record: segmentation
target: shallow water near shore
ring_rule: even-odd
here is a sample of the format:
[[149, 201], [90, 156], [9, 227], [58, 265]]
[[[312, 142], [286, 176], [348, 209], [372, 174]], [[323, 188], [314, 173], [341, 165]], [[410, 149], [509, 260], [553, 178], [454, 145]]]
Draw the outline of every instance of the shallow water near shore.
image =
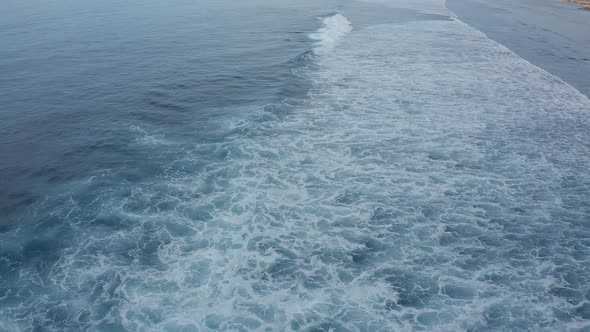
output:
[[586, 95], [590, 97], [590, 32], [590, 13], [581, 10], [574, 5], [563, 2], [550, 0], [489, 1], [485, 0], [448, 0], [447, 5], [461, 20], [484, 33], [489, 37], [509, 48], [520, 56], [567, 82]]
[[50, 8], [29, 2], [10, 2], [2, 44], [2, 102], [2, 218], [0, 226], [0, 330], [195, 331], [410, 331], [582, 330], [590, 328], [590, 176], [590, 100], [567, 83], [537, 67], [452, 16], [442, 1], [300, 2], [168, 2], [128, 3], [54, 2]]

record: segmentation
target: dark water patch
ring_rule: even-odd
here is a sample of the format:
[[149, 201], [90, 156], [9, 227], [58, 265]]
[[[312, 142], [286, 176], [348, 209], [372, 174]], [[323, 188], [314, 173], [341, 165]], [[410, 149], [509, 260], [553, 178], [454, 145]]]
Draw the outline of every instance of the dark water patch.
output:
[[[15, 218], [58, 186], [86, 177], [90, 177], [102, 170], [126, 167], [135, 171], [138, 179], [161, 172], [152, 152], [141, 151], [135, 143], [138, 135], [128, 130], [131, 125], [163, 137], [172, 136], [198, 143], [210, 140], [223, 119], [245, 113], [288, 98], [294, 101], [305, 96], [309, 85], [292, 73], [300, 64], [291, 60], [311, 48], [306, 33], [316, 29], [318, 8], [331, 7], [325, 3], [299, 9], [295, 5], [276, 6], [268, 2], [239, 5], [239, 11], [226, 11], [233, 3], [209, 2], [197, 5], [186, 1], [176, 4], [148, 2], [139, 7], [131, 3], [122, 5], [111, 2], [96, 4], [85, 1], [69, 6], [62, 2], [42, 4], [32, 0], [26, 3], [13, 4], [4, 12], [6, 32], [2, 37], [0, 92], [3, 108], [0, 114], [0, 170], [3, 174], [0, 192], [0, 211], [11, 219], [3, 218], [2, 224], [13, 223]], [[148, 171], [135, 166], [151, 164], [157, 167]], [[288, 12], [288, 19], [275, 20]]]

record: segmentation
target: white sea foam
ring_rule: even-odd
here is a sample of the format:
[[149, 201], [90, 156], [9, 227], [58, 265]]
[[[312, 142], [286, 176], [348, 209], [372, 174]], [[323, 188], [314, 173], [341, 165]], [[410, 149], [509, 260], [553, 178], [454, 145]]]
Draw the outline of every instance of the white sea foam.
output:
[[46, 277], [25, 269], [18, 277], [22, 293], [41, 282], [61, 295], [53, 302], [42, 297], [3, 310], [3, 314], [20, 319], [6, 322], [5, 329], [30, 326], [37, 321], [67, 317], [68, 327], [109, 330], [184, 331], [240, 330], [299, 331], [498, 331], [502, 330], [563, 331], [586, 327], [590, 276], [589, 186], [590, 152], [590, 102], [575, 89], [527, 62], [458, 21], [417, 21], [404, 24], [366, 27], [340, 39], [340, 46], [317, 57], [318, 70], [306, 74], [314, 86], [306, 103], [284, 118], [245, 122], [243, 128], [222, 141], [193, 147], [166, 145], [167, 150], [179, 149], [178, 159], [171, 162], [163, 176], [139, 183], [117, 185], [96, 193], [97, 200], [69, 199], [56, 214], [79, 235]]
[[352, 31], [352, 23], [344, 16], [338, 13], [322, 18], [322, 22], [323, 26], [316, 32], [309, 35], [310, 39], [316, 40], [314, 52], [319, 55], [331, 52], [339, 42], [341, 38]]

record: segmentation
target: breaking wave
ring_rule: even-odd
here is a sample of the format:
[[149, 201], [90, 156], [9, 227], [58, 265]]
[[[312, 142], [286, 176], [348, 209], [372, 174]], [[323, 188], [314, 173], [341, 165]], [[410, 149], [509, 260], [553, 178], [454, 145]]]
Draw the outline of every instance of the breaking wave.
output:
[[332, 51], [339, 42], [341, 38], [352, 31], [352, 23], [344, 16], [338, 13], [322, 18], [323, 27], [319, 28], [316, 32], [309, 35], [311, 39], [316, 41], [314, 46], [314, 53], [320, 55]]

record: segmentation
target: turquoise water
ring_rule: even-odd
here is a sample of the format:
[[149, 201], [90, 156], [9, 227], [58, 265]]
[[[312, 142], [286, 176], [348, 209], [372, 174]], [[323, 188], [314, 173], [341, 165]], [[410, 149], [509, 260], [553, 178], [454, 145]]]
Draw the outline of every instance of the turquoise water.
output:
[[590, 101], [571, 86], [535, 66], [460, 21], [439, 0], [362, 2], [320, 1], [228, 1], [60, 2], [9, 2], [2, 14], [1, 58], [0, 166], [2, 171], [0, 241], [0, 331], [251, 331], [434, 331], [587, 331], [590, 327], [590, 144]]

